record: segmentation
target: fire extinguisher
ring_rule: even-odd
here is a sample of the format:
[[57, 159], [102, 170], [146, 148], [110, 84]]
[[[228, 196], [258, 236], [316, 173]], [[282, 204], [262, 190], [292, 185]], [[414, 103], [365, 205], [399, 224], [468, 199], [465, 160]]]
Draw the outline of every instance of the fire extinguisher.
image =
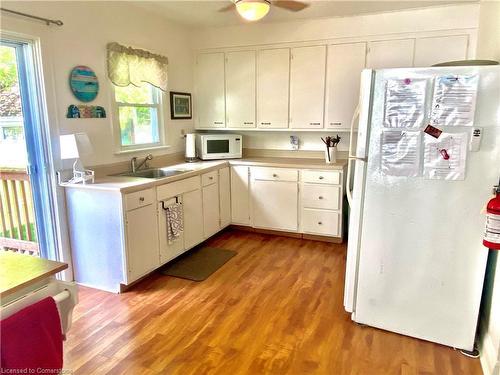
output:
[[498, 185], [494, 186], [493, 191], [495, 197], [490, 200], [487, 205], [486, 210], [487, 211], [486, 228], [483, 241], [483, 245], [490, 249], [496, 250], [500, 250], [500, 180]]

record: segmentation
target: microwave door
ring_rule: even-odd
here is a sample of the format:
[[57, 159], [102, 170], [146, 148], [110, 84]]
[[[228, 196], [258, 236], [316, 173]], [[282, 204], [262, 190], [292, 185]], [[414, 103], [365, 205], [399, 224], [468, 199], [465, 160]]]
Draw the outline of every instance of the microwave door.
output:
[[207, 155], [227, 155], [230, 151], [230, 140], [228, 139], [208, 139], [206, 142], [206, 151]]

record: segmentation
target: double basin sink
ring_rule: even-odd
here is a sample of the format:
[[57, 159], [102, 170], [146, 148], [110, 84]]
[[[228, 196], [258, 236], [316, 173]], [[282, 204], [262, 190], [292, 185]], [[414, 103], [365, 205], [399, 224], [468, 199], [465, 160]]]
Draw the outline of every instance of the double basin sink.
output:
[[177, 170], [157, 168], [149, 168], [151, 169], [146, 169], [133, 172], [128, 172], [119, 174], [118, 176], [136, 177], [145, 178], [156, 179], [173, 176], [184, 173], [189, 172], [189, 170]]
[[189, 165], [185, 168], [181, 167], [174, 167], [154, 168], [142, 169], [135, 172], [129, 172], [121, 173], [114, 176], [138, 177], [140, 178], [157, 179], [164, 178], [173, 176], [197, 170], [200, 167], [196, 166]]

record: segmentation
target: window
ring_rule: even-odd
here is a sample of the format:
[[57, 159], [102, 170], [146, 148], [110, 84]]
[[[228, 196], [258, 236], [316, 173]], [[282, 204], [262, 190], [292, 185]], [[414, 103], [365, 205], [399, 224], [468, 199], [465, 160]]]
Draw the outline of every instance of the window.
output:
[[163, 146], [161, 103], [161, 98], [162, 94], [160, 90], [149, 84], [145, 84], [140, 87], [132, 85], [124, 87], [114, 86], [114, 97], [116, 104], [116, 122], [115, 127], [119, 141], [119, 146], [122, 151]]

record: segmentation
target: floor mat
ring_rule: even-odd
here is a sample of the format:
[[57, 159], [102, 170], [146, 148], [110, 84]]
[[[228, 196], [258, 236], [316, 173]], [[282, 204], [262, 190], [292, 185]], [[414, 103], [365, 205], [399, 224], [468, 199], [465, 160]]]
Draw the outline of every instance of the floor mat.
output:
[[202, 281], [206, 279], [221, 267], [228, 261], [238, 253], [235, 251], [225, 249], [202, 246], [191, 250], [172, 261], [160, 270], [162, 274], [187, 279], [197, 281]]

